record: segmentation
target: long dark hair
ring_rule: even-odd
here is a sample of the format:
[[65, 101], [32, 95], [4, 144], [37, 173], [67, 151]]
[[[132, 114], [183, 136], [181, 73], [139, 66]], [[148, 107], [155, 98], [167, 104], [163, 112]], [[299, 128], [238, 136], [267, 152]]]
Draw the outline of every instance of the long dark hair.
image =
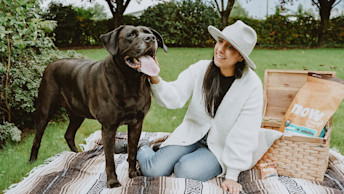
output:
[[[219, 98], [220, 91], [219, 93], [220, 87], [220, 79], [221, 73], [220, 68], [216, 66], [214, 62], [214, 58], [213, 58], [207, 69], [203, 82], [203, 93], [205, 101], [205, 105], [206, 109], [208, 115], [213, 118], [215, 116], [214, 109], [214, 105], [215, 101]], [[246, 65], [246, 61], [241, 61], [243, 62], [238, 62], [235, 64], [234, 77], [237, 79], [241, 78], [243, 74], [244, 69]]]

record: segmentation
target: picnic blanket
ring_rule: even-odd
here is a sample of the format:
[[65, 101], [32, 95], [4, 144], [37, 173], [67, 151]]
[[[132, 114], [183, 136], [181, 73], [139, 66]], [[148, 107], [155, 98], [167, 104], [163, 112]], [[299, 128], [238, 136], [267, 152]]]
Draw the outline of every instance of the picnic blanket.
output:
[[[131, 179], [128, 176], [128, 171], [127, 154], [116, 154], [115, 157], [116, 172], [119, 180], [122, 185], [121, 187], [109, 189], [106, 185], [105, 158], [101, 140], [101, 132], [97, 131], [86, 138], [86, 144], [81, 145], [83, 152], [77, 153], [66, 151], [59, 154], [47, 160], [46, 163], [33, 169], [22, 181], [9, 187], [4, 193], [13, 193], [17, 194], [24, 193], [100, 193], [110, 193], [127, 194], [146, 193], [152, 194], [159, 193], [178, 193], [198, 194], [227, 193], [222, 190], [220, 186], [223, 180], [222, 178], [214, 178], [206, 182], [199, 181], [181, 178], [176, 178], [172, 175], [168, 177], [157, 177], [153, 178], [145, 177], [138, 177]], [[323, 183], [301, 179], [279, 176], [278, 178], [262, 180], [258, 170], [252, 169], [241, 173], [238, 180], [243, 186], [243, 193], [296, 193], [300, 194], [327, 193], [344, 193], [344, 157], [336, 151], [331, 149], [329, 164]], [[143, 132], [140, 138], [150, 138], [152, 142], [165, 138], [169, 133], [149, 133]], [[126, 133], [118, 132], [116, 139], [126, 138]]]

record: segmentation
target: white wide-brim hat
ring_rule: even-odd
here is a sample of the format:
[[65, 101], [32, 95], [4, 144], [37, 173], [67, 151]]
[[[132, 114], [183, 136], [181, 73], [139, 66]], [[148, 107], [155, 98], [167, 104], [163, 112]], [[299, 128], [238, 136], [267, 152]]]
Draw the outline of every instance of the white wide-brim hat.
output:
[[218, 41], [219, 36], [220, 37], [228, 42], [242, 55], [245, 60], [247, 65], [253, 69], [257, 68], [256, 67], [252, 60], [248, 57], [252, 51], [256, 44], [257, 40], [257, 35], [254, 29], [246, 24], [240, 20], [238, 20], [233, 24], [228, 26], [221, 31], [216, 28], [213, 26], [208, 26], [208, 30], [209, 32], [216, 41]]

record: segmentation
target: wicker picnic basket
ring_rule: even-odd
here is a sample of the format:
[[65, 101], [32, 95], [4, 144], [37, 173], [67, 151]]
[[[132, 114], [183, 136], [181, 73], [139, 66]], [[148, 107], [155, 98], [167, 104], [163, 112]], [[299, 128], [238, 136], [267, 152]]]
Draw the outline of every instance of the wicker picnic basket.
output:
[[[326, 125], [326, 133], [324, 138], [314, 138], [297, 136], [287, 137], [282, 136], [280, 139], [276, 140], [265, 154], [256, 165], [255, 168], [259, 168], [259, 164], [274, 162], [277, 164], [277, 170], [279, 175], [305, 179], [322, 182], [328, 165], [330, 140], [332, 127], [332, 117]], [[294, 97], [307, 80], [308, 71], [284, 70], [266, 70], [264, 80], [264, 106], [262, 127], [271, 129], [278, 130], [285, 114]], [[311, 71], [320, 74], [329, 75], [335, 77], [335, 72]]]

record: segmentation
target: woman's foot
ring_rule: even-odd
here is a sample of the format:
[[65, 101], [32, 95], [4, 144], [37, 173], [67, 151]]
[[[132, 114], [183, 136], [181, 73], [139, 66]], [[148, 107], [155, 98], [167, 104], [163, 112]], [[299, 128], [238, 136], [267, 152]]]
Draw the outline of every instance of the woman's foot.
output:
[[120, 154], [127, 153], [128, 143], [126, 142], [129, 142], [125, 139], [121, 139], [121, 140], [115, 142], [114, 151], [115, 154]]
[[[124, 139], [122, 139], [120, 140], [115, 142], [114, 151], [115, 154], [123, 154], [129, 152], [127, 151], [128, 147], [128, 141]], [[139, 149], [144, 146], [150, 146], [150, 143], [148, 139], [144, 138], [145, 139], [141, 139], [138, 144], [138, 149]]]

